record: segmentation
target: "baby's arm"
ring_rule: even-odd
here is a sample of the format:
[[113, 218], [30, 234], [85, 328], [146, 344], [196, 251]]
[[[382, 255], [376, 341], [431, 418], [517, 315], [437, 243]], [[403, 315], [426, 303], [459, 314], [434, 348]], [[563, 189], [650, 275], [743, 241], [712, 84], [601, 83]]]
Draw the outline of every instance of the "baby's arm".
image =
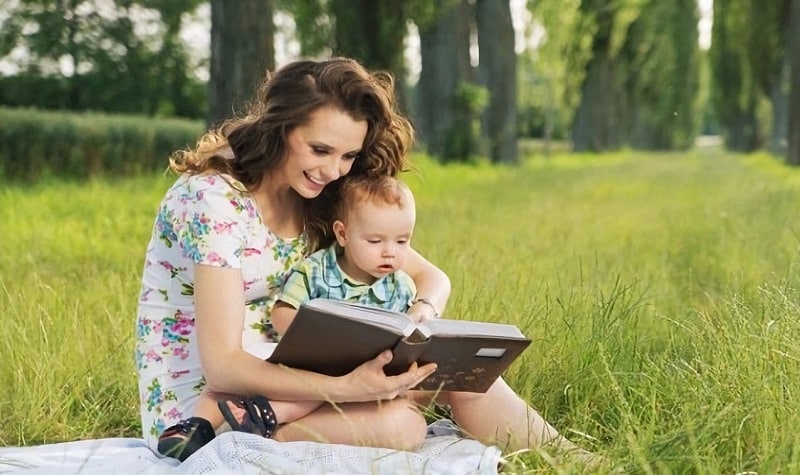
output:
[[414, 301], [407, 313], [412, 320], [417, 323], [441, 315], [448, 300], [451, 288], [450, 280], [445, 273], [418, 253], [412, 250], [403, 269], [413, 280], [416, 285], [417, 291]]

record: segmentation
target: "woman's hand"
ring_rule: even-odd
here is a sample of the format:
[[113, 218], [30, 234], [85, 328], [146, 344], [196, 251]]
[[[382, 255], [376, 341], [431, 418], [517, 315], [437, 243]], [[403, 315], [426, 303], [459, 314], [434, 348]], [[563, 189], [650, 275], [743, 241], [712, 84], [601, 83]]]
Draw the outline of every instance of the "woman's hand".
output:
[[410, 366], [409, 370], [404, 373], [394, 376], [386, 376], [382, 368], [392, 360], [392, 351], [386, 350], [373, 359], [361, 365], [350, 373], [342, 377], [345, 382], [346, 392], [351, 393], [352, 397], [347, 398], [347, 402], [358, 402], [384, 400], [391, 400], [403, 394], [417, 385], [436, 370], [436, 363], [430, 363], [420, 367], [415, 363]]

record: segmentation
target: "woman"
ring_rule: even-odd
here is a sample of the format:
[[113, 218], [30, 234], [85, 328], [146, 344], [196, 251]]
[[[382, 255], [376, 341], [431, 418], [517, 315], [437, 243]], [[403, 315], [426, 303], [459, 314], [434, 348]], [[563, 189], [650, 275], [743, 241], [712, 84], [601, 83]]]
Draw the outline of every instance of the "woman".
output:
[[[414, 136], [408, 121], [396, 112], [392, 78], [384, 73], [370, 73], [353, 60], [337, 58], [324, 61], [299, 61], [285, 66], [264, 84], [245, 117], [233, 119], [201, 137], [196, 148], [177, 154], [170, 164], [181, 175], [161, 203], [146, 256], [138, 315], [136, 351], [144, 435], [153, 450], [162, 431], [172, 426], [186, 434], [202, 429], [187, 422], [202, 390], [214, 395], [247, 394], [279, 401], [307, 401], [314, 410], [279, 428], [272, 436], [277, 440], [322, 440], [334, 443], [399, 448], [417, 448], [425, 436], [425, 421], [410, 398], [399, 397], [435, 370], [435, 365], [414, 366], [400, 376], [386, 377], [381, 369], [392, 357], [388, 351], [341, 378], [279, 367], [264, 361], [265, 345], [275, 339], [269, 316], [278, 290], [288, 271], [305, 255], [332, 242], [329, 221], [337, 179], [344, 175], [395, 175], [403, 169]], [[486, 394], [451, 393], [439, 395], [440, 400], [451, 405], [454, 419], [473, 437], [511, 449], [536, 446], [560, 436], [500, 379]], [[412, 250], [403, 269], [416, 283], [419, 297], [408, 313], [417, 321], [442, 311], [451, 290], [447, 275]], [[296, 419], [275, 403], [273, 416], [279, 424]]]

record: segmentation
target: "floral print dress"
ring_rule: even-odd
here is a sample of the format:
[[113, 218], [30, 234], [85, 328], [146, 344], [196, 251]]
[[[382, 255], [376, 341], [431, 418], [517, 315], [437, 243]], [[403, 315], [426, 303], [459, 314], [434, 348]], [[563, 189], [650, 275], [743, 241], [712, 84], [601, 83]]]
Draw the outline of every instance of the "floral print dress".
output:
[[229, 176], [220, 174], [182, 175], [166, 194], [160, 205], [146, 253], [138, 309], [135, 355], [138, 373], [143, 434], [150, 447], [155, 450], [158, 436], [164, 429], [191, 415], [204, 385], [195, 332], [194, 285], [194, 267], [198, 264], [241, 269], [246, 303], [245, 318], [242, 340], [244, 349], [257, 354], [256, 347], [277, 340], [269, 316], [277, 294], [290, 269], [301, 259], [306, 251], [305, 236], [284, 240], [271, 232], [262, 221], [255, 201], [243, 185]]

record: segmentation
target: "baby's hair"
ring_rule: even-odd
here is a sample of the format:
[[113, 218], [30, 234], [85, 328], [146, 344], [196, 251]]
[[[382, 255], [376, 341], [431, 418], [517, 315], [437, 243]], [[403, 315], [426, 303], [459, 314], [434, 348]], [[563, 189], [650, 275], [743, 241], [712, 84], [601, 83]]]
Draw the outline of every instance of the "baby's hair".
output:
[[341, 183], [339, 187], [339, 195], [333, 218], [344, 221], [348, 212], [352, 210], [356, 204], [363, 202], [377, 203], [396, 206], [403, 210], [406, 206], [413, 206], [413, 196], [409, 188], [401, 180], [387, 175], [379, 176], [347, 176], [341, 179]]

